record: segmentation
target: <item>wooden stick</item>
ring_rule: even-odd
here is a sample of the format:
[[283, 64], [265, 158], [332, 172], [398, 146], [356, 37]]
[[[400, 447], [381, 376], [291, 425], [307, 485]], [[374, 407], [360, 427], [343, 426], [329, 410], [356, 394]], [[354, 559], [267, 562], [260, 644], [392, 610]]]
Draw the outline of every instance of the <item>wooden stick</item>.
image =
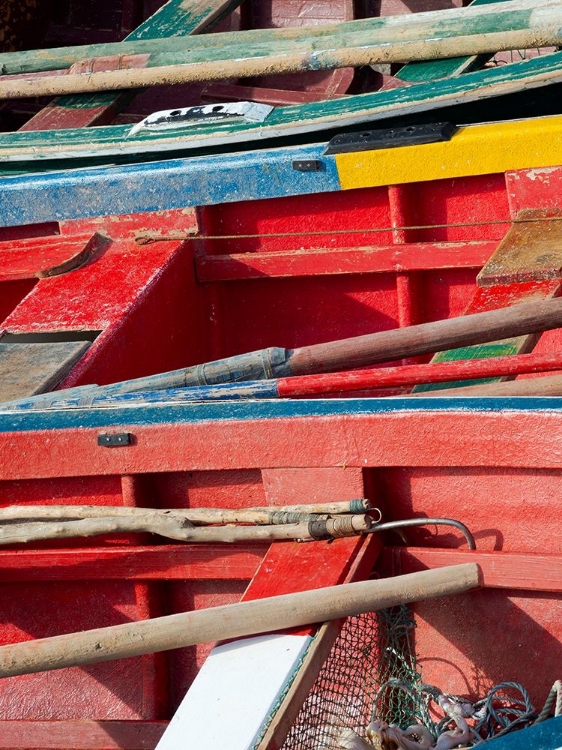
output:
[[232, 509], [214, 508], [172, 509], [152, 509], [136, 507], [118, 506], [62, 505], [43, 506], [17, 505], [0, 508], [0, 522], [28, 520], [44, 521], [63, 520], [76, 520], [90, 518], [138, 517], [148, 522], [152, 519], [157, 523], [171, 518], [175, 523], [186, 521], [192, 524], [217, 524], [250, 523], [262, 525], [295, 523], [301, 521], [313, 520], [319, 515], [336, 515], [352, 513], [363, 513], [372, 508], [368, 499], [358, 499], [353, 501], [289, 506]]
[[262, 55], [282, 44], [293, 47], [304, 44], [318, 43], [325, 36], [333, 48], [337, 39], [360, 38], [359, 34], [365, 34], [365, 43], [382, 42], [420, 41], [437, 36], [455, 38], [463, 35], [498, 31], [509, 32], [521, 28], [539, 28], [549, 23], [549, 10], [557, 11], [557, 0], [512, 0], [497, 7], [486, 5], [476, 8], [457, 8], [419, 13], [413, 15], [370, 18], [332, 24], [270, 29], [260, 29], [221, 33], [187, 38], [146, 38], [106, 44], [84, 45], [19, 52], [0, 53], [0, 69], [6, 74], [20, 74], [67, 69], [76, 64], [103, 58], [120, 57], [122, 65], [135, 56], [150, 57], [148, 64], [165, 64], [157, 61], [167, 60], [163, 55], [171, 56], [170, 62], [178, 62], [178, 55], [188, 52], [211, 55], [214, 50], [229, 49], [247, 56], [251, 49], [259, 46]]
[[488, 312], [484, 312], [398, 329], [366, 335], [344, 340], [314, 345], [293, 350], [288, 359], [289, 374], [296, 375], [337, 370], [343, 367], [349, 369], [480, 343], [562, 327], [562, 297], [542, 301], [525, 303]]
[[230, 543], [246, 541], [281, 540], [299, 540], [303, 541], [332, 539], [355, 535], [369, 529], [372, 524], [371, 517], [366, 515], [353, 515], [330, 518], [314, 515], [310, 520], [287, 524], [254, 526], [213, 526], [194, 528], [188, 520], [155, 514], [150, 514], [146, 517], [126, 517], [88, 518], [83, 520], [17, 523], [8, 523], [0, 526], [0, 546], [43, 540], [79, 537], [88, 537], [116, 533], [153, 533], [168, 538], [191, 543]]
[[74, 666], [91, 664], [190, 646], [200, 643], [236, 638], [331, 620], [425, 599], [463, 593], [482, 584], [480, 569], [473, 563], [415, 573], [390, 579], [354, 583], [190, 612], [0, 647], [0, 678]]
[[448, 362], [439, 362], [350, 371], [319, 375], [308, 375], [278, 379], [277, 386], [279, 397], [291, 397], [330, 393], [365, 390], [444, 382], [464, 379], [475, 380], [480, 378], [510, 376], [521, 374], [562, 370], [562, 352], [533, 353], [478, 359], [456, 360]]
[[[26, 78], [0, 79], [0, 98], [9, 99], [143, 88], [151, 86], [179, 84], [302, 72], [310, 70], [330, 70], [376, 64], [397, 63], [490, 53], [498, 51], [536, 47], [559, 46], [562, 42], [562, 8], [556, 26], [538, 30], [520, 30], [508, 33], [473, 34], [461, 37], [410, 42], [347, 46], [317, 51], [314, 44], [299, 52], [278, 51], [255, 59], [245, 58], [166, 65], [155, 67], [139, 67], [62, 75], [55, 71]], [[230, 54], [236, 55], [235, 50], [229, 50]]]
[[511, 381], [437, 390], [407, 394], [412, 398], [439, 397], [481, 397], [542, 396], [562, 396], [562, 375], [540, 377]]

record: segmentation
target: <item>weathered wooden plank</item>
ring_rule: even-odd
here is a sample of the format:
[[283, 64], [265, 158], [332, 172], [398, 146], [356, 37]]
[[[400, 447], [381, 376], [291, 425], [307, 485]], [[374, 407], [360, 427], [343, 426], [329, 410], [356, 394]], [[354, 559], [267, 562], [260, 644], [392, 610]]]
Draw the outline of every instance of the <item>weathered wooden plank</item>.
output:
[[[517, 221], [509, 230], [493, 254], [477, 276], [477, 283], [482, 287], [539, 280], [560, 279], [562, 275], [562, 218], [551, 217], [548, 222], [540, 221], [545, 212], [528, 210], [517, 216]], [[538, 217], [539, 221], [532, 221]]]
[[[126, 38], [131, 41], [164, 37], [184, 36], [201, 33], [209, 29], [226, 14], [233, 10], [240, 4], [240, 0], [174, 0], [170, 0]], [[76, 127], [85, 127], [108, 122], [131, 100], [129, 94], [102, 94], [98, 95], [65, 97], [55, 100], [29, 120], [20, 130], [27, 131]]]
[[413, 271], [453, 268], [479, 268], [487, 261], [497, 244], [492, 241], [475, 241], [471, 242], [413, 243], [408, 244], [357, 248], [329, 248], [261, 253], [250, 253], [223, 255], [200, 255], [195, 260], [197, 277], [201, 283], [255, 279], [363, 273], [381, 273], [406, 270]]
[[370, 30], [343, 30], [332, 35], [314, 34], [295, 40], [268, 40], [268, 31], [263, 32], [265, 39], [249, 46], [240, 32], [231, 32], [221, 46], [203, 50], [185, 49], [177, 38], [173, 53], [166, 50], [168, 39], [145, 45], [157, 51], [138, 53], [134, 43], [123, 43], [128, 47], [115, 57], [101, 54], [101, 48], [93, 53], [100, 60], [100, 68], [93, 61], [77, 68], [78, 60], [65, 75], [32, 75], [27, 78], [4, 76], [0, 78], [0, 98], [14, 98], [136, 88], [149, 86], [301, 72], [308, 70], [328, 70], [372, 64], [432, 59], [436, 57], [454, 57], [459, 54], [479, 54], [532, 46], [543, 47], [557, 45], [561, 40], [562, 9], [558, 7], [541, 7], [546, 0], [536, 8], [520, 9], [519, 0], [508, 0], [509, 7], [494, 12], [495, 6], [485, 7], [478, 11], [454, 10], [442, 12], [449, 17], [443, 20], [425, 19], [423, 13], [409, 16], [407, 25], [399, 22], [400, 17], [392, 17], [392, 23], [385, 18], [347, 23], [380, 24], [377, 36]]
[[27, 549], [15, 551], [0, 550], [0, 581], [41, 581], [150, 580], [251, 580], [268, 548], [267, 544], [238, 545], [225, 549], [224, 545], [168, 545], [144, 547], [132, 546], [114, 548], [110, 547], [92, 547], [72, 549]]
[[[489, 59], [489, 55], [482, 55], [480, 56], [471, 56], [410, 63], [401, 68], [397, 73], [395, 77], [399, 80], [410, 83], [418, 83], [457, 75], [478, 69]], [[505, 2], [505, 0], [474, 0], [470, 4], [471, 8], [482, 5], [500, 2]]]
[[477, 125], [460, 128], [449, 141], [335, 155], [342, 189], [355, 189], [371, 185], [402, 184], [472, 175], [481, 175], [499, 173], [512, 169], [524, 168], [527, 163], [532, 165], [545, 159], [553, 165], [562, 159], [562, 155], [554, 144], [554, 135], [547, 132], [549, 128], [557, 128], [558, 124], [549, 118]]
[[[262, 144], [268, 139], [381, 120], [391, 116], [435, 108], [460, 101], [473, 101], [509, 93], [530, 87], [542, 87], [562, 80], [562, 52], [546, 56], [466, 74], [462, 76], [391, 91], [384, 91], [274, 110], [263, 123], [250, 122], [239, 119], [190, 126], [181, 131], [146, 132], [142, 131], [131, 134], [130, 126], [104, 126], [91, 131], [83, 129], [5, 134], [0, 137], [0, 163], [115, 155], [139, 157], [168, 150], [183, 150], [208, 146], [222, 146], [254, 140], [258, 132]], [[522, 147], [522, 152], [514, 151], [507, 159], [505, 144], [492, 163], [489, 149], [487, 166], [497, 171], [518, 168], [548, 166], [560, 162], [560, 155], [552, 153], [557, 139], [555, 118], [545, 118], [537, 121], [528, 133], [533, 133], [533, 146]], [[364, 181], [371, 185], [377, 180], [372, 171], [366, 170], [370, 177]], [[541, 124], [546, 129], [539, 140], [537, 131]], [[458, 173], [467, 174], [466, 163]], [[433, 173], [421, 179], [437, 179]], [[503, 124], [505, 134], [513, 132]], [[441, 144], [427, 144], [425, 150]], [[348, 187], [356, 187], [351, 179]], [[447, 146], [455, 143], [455, 137]]]
[[[334, 158], [322, 156], [325, 147], [315, 146], [260, 151], [247, 153], [151, 163], [112, 168], [67, 171], [9, 178], [3, 179], [0, 194], [0, 226], [18, 226], [56, 220], [97, 217], [174, 209], [186, 210], [188, 206], [207, 205], [235, 201], [337, 191], [340, 185]], [[293, 160], [314, 159], [320, 161], [322, 168], [314, 172], [298, 172], [292, 167]], [[99, 128], [90, 130], [94, 139]], [[113, 235], [117, 227], [108, 230]], [[104, 219], [103, 227], [110, 219]]]
[[428, 396], [447, 398], [456, 397], [468, 398], [493, 397], [497, 399], [508, 399], [512, 397], [541, 397], [544, 401], [545, 397], [555, 397], [562, 396], [562, 376], [558, 375], [545, 376], [513, 380], [506, 382], [497, 382], [497, 378], [481, 381], [485, 384], [453, 387], [448, 384], [442, 389], [410, 394], [412, 398]]
[[108, 721], [70, 720], [68, 721], [0, 721], [0, 750], [12, 750], [16, 747], [20, 750], [35, 750], [39, 748], [46, 750], [154, 750], [168, 723], [164, 721]]
[[482, 568], [484, 587], [562, 593], [562, 555], [523, 554], [510, 552], [487, 552], [432, 548], [397, 547], [385, 549], [382, 554], [381, 565], [395, 575], [472, 561]]
[[0, 343], [0, 401], [6, 401], [33, 395], [53, 389], [60, 382], [89, 347], [91, 343], [82, 341], [49, 343]]
[[[167, 472], [264, 467], [270, 469], [287, 467], [350, 468], [411, 466], [460, 467], [509, 467], [559, 470], [562, 452], [561, 405], [559, 399], [525, 399], [515, 403], [511, 399], [421, 398], [377, 399], [320, 399], [140, 407], [0, 414], [0, 479], [7, 480], [145, 473], [162, 471], [163, 455]], [[136, 444], [111, 450], [96, 445], [97, 434], [108, 430], [132, 432]]]
[[156, 54], [172, 54], [175, 61], [182, 51], [219, 50], [226, 47], [236, 50], [238, 45], [249, 53], [249, 46], [261, 45], [261, 52], [275, 44], [289, 42], [293, 45], [314, 40], [319, 43], [323, 40], [326, 47], [334, 46], [348, 35], [365, 34], [365, 41], [372, 42], [375, 31], [379, 43], [430, 39], [434, 36], [456, 38], [466, 33], [477, 35], [500, 32], [508, 33], [521, 28], [553, 28], [558, 16], [556, 0], [508, 0], [504, 7], [497, 8], [492, 3], [476, 9], [458, 8], [402, 16], [378, 17], [312, 27], [307, 26], [222, 33], [190, 40], [161, 38], [134, 40], [117, 43], [0, 54], [0, 65], [4, 75], [67, 68], [81, 61], [115, 55]]

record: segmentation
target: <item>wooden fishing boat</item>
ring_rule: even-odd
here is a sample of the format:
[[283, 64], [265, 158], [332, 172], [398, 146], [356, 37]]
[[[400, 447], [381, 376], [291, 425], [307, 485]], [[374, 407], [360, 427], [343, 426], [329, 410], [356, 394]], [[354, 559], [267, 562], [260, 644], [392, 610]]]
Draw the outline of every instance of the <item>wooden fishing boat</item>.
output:
[[[34, 162], [42, 162], [45, 169], [52, 160], [137, 160], [144, 161], [161, 153], [217, 149], [223, 151], [242, 147], [259, 137], [261, 143], [289, 138], [307, 142], [324, 138], [323, 131], [343, 130], [383, 119], [410, 116], [456, 104], [484, 100], [560, 83], [560, 62], [558, 53], [490, 69], [463, 72], [484, 64], [482, 56], [458, 58], [437, 65], [431, 75], [423, 64], [408, 66], [398, 74], [402, 83], [416, 81], [418, 85], [324, 101], [310, 101], [292, 106], [261, 110], [260, 117], [243, 117], [243, 113], [212, 107], [150, 116], [136, 125], [114, 125], [88, 130], [67, 119], [63, 133], [47, 129], [52, 112], [40, 115], [41, 120], [29, 123], [23, 129], [41, 131], [8, 134], [0, 138], [0, 162], [19, 171], [35, 170]], [[80, 47], [36, 53], [12, 53], [1, 56], [3, 70], [9, 74], [0, 81], [0, 92], [5, 96], [89, 89], [101, 75], [109, 88], [186, 80], [203, 81], [223, 76], [226, 68], [234, 75], [268, 72], [276, 59], [279, 70], [300, 71], [342, 67], [352, 47], [360, 56], [352, 63], [356, 65], [371, 61], [371, 47], [381, 46], [382, 59], [406, 59], [398, 49], [395, 58], [391, 54], [404, 32], [397, 19], [369, 19], [332, 26], [329, 34], [325, 25], [312, 31], [303, 28], [245, 32], [243, 37], [212, 35], [192, 40], [186, 49], [184, 39], [141, 39], [99, 47]], [[429, 14], [418, 22], [409, 44], [432, 33], [454, 44], [448, 52], [437, 47], [420, 55], [449, 55], [464, 51], [457, 36], [460, 23], [465, 25], [471, 49], [475, 39], [488, 40], [480, 51], [489, 51], [501, 45], [509, 45], [509, 34], [497, 31], [498, 22], [504, 26], [508, 17], [514, 32], [522, 32], [535, 39], [549, 32], [556, 19], [548, 16], [560, 12], [555, 8], [544, 7], [545, 18], [517, 5], [509, 15], [486, 4], [464, 16], [441, 17], [446, 11]], [[83, 58], [104, 54], [103, 65], [118, 69], [96, 71], [96, 58], [90, 60], [93, 72], [66, 73]], [[180, 60], [187, 76], [175, 77], [168, 60]], [[368, 42], [374, 31], [389, 35], [390, 43]], [[495, 34], [474, 34], [476, 19], [484, 29], [496, 29]], [[121, 70], [125, 53], [131, 54], [125, 70]], [[259, 91], [249, 90], [259, 102]], [[50, 87], [49, 69], [55, 73]], [[154, 80], [145, 76], [155, 70]]]
[[[290, 542], [198, 546], [131, 534], [86, 541], [33, 543], [0, 550], [3, 597], [2, 643], [10, 643], [363, 578], [373, 569], [380, 577], [473, 560], [483, 568], [484, 590], [415, 605], [415, 653], [424, 679], [453, 694], [479, 696], [504, 679], [523, 683], [538, 709], [559, 674], [561, 562], [557, 519], [560, 409], [557, 398], [409, 398], [402, 387], [386, 388], [387, 399], [366, 386], [352, 396], [183, 403], [134, 403], [0, 412], [1, 505], [78, 505], [172, 508], [238, 508], [342, 501], [367, 496], [387, 520], [452, 518], [468, 526], [476, 542], [475, 552], [455, 529], [412, 528], [403, 541], [391, 533], [301, 545]], [[3, 401], [47, 390], [116, 382], [274, 346], [291, 348], [557, 296], [561, 287], [557, 243], [561, 207], [560, 166], [475, 175], [452, 173], [445, 179], [391, 186], [362, 184], [257, 200], [255, 194], [215, 206], [196, 193], [201, 208], [177, 207], [108, 217], [97, 202], [81, 201], [88, 218], [79, 218], [76, 200], [68, 218], [61, 217], [56, 191], [78, 185], [72, 176], [39, 175], [27, 183], [26, 203], [35, 207], [23, 214], [16, 190], [3, 192], [1, 305]], [[208, 644], [169, 653], [0, 680], [2, 741], [4, 748], [154, 748], [210, 649]], [[262, 722], [261, 747], [281, 747], [335, 633], [325, 629], [270, 724]], [[526, 335], [463, 350], [464, 359], [530, 351], [537, 337]], [[560, 329], [542, 334], [533, 354], [555, 354], [560, 346]], [[85, 190], [97, 173], [83, 171]], [[446, 148], [451, 142], [404, 148]], [[437, 357], [454, 364], [458, 351]], [[539, 378], [526, 377], [514, 383], [539, 383]], [[490, 141], [488, 156], [492, 165], [496, 146]]]
[[[560, 293], [561, 157], [558, 150], [559, 118], [460, 130], [449, 140], [327, 155], [325, 144], [236, 155], [6, 177], [0, 192], [0, 414], [0, 510], [2, 543], [14, 528], [5, 517], [33, 519], [76, 506], [130, 516], [149, 508], [180, 512], [332, 504], [367, 498], [386, 523], [415, 521], [414, 527], [306, 543], [265, 539], [203, 544], [175, 540], [138, 528], [91, 538], [63, 537], [1, 547], [0, 749], [89, 750], [194, 747], [313, 749], [326, 742], [324, 727], [364, 729], [389, 677], [430, 683], [449, 693], [476, 699], [507, 680], [526, 686], [522, 712], [509, 714], [507, 724], [539, 711], [559, 675], [562, 563], [557, 520], [560, 468], [560, 379], [536, 374], [562, 371], [560, 327], [535, 336], [531, 331], [440, 352], [428, 366], [432, 348], [404, 353], [392, 369], [369, 370], [281, 392], [279, 388], [236, 400], [224, 390], [215, 403], [139, 391], [131, 400], [96, 400], [99, 387], [275, 347], [291, 352], [323, 342], [447, 319], [543, 300], [555, 302]], [[116, 625], [135, 628], [150, 618], [368, 579], [384, 578], [476, 562], [483, 574], [483, 588], [373, 616], [338, 621], [293, 631], [233, 645], [202, 642], [105, 663], [89, 663], [107, 644], [98, 639], [76, 665], [37, 673], [6, 657], [6, 649], [35, 639]], [[541, 742], [550, 750], [560, 746], [560, 719], [494, 741], [498, 750]], [[461, 387], [470, 375], [487, 378], [487, 399]], [[61, 400], [38, 404], [34, 396], [58, 388]], [[511, 399], [514, 386], [531, 397]], [[273, 361], [262, 355], [266, 377]]]

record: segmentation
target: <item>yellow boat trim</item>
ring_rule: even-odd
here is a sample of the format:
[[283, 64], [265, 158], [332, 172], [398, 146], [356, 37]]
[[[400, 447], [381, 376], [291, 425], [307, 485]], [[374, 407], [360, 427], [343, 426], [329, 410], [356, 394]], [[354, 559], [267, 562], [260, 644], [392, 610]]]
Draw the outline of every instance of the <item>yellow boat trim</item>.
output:
[[450, 141], [428, 144], [335, 155], [342, 190], [367, 187], [419, 182], [465, 176], [499, 173], [511, 170], [562, 165], [562, 116], [463, 127], [459, 130]]

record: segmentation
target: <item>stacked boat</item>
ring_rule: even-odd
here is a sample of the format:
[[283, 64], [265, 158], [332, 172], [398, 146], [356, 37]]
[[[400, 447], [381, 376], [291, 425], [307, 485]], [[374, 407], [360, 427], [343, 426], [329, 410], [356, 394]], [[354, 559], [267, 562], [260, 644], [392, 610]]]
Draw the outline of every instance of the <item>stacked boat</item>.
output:
[[208, 0], [171, 0], [161, 3], [123, 3], [122, 19], [150, 16], [125, 38], [125, 27], [80, 34], [52, 26], [44, 49], [0, 52], [0, 591], [0, 750], [180, 750], [453, 749], [491, 743], [493, 749], [562, 746], [560, 489], [562, 478], [562, 117], [560, 113], [562, 5], [554, 0], [476, 0], [466, 8], [431, 2], [414, 14], [398, 3], [315, 2]]

